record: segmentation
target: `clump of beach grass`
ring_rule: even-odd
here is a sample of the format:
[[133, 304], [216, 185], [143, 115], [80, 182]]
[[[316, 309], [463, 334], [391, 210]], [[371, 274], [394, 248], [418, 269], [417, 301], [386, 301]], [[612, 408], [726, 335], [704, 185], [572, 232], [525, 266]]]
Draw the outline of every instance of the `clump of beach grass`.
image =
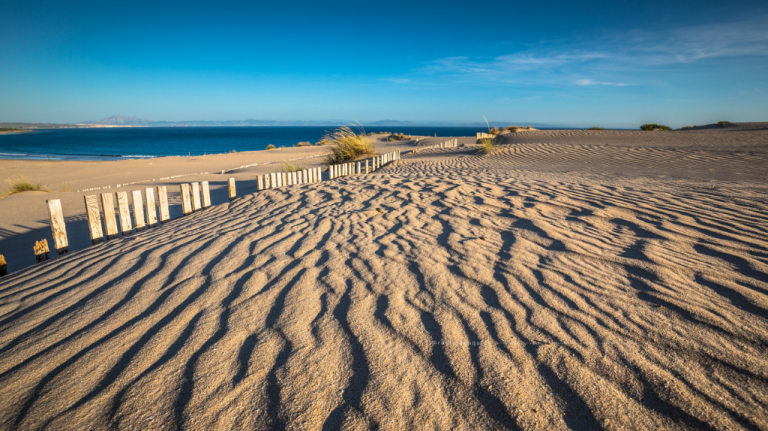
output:
[[479, 140], [480, 152], [485, 154], [489, 154], [493, 152], [498, 146], [497, 142], [496, 137], [491, 137], [487, 138], [483, 138]]
[[511, 126], [511, 125], [507, 127], [506, 130], [510, 130], [509, 131], [514, 133], [521, 129], [517, 126]]
[[640, 129], [646, 131], [667, 130], [671, 130], [671, 127], [664, 125], [657, 124], [653, 123], [647, 123], [649, 124], [644, 124], [640, 126]]
[[329, 141], [331, 148], [331, 152], [326, 155], [324, 161], [325, 165], [331, 165], [353, 160], [359, 156], [375, 154], [375, 148], [372, 141], [366, 137], [364, 128], [359, 123], [355, 127], [357, 131], [347, 126], [343, 126], [330, 133], [323, 137], [323, 141]]
[[272, 150], [277, 148], [274, 145], [270, 144], [266, 147], [266, 150]]
[[10, 178], [6, 180], [9, 184], [9, 188], [4, 193], [0, 194], [0, 198], [4, 198], [10, 196], [14, 194], [20, 193], [28, 191], [37, 191], [50, 192], [50, 190], [39, 181], [34, 185], [30, 180], [23, 176], [20, 176], [15, 178]]
[[410, 140], [413, 138], [409, 135], [406, 135], [402, 133], [398, 134], [399, 133], [395, 133], [390, 135], [387, 139], [387, 141], [399, 141]]
[[591, 127], [586, 130], [607, 130], [606, 128], [600, 127]]
[[301, 147], [313, 145], [309, 142], [307, 141], [303, 141], [296, 144], [296, 147]]
[[286, 173], [297, 172], [304, 170], [307, 168], [306, 164], [304, 163], [301, 165], [297, 164], [293, 164], [287, 161], [283, 161], [283, 166], [281, 167], [281, 171]]
[[726, 127], [733, 124], [732, 122], [728, 121], [720, 121], [716, 124], [721, 127]]
[[61, 186], [61, 192], [69, 192], [71, 191], [71, 187], [69, 183], [66, 183]]
[[489, 134], [494, 135], [498, 135], [501, 131], [498, 127], [494, 127], [489, 129]]

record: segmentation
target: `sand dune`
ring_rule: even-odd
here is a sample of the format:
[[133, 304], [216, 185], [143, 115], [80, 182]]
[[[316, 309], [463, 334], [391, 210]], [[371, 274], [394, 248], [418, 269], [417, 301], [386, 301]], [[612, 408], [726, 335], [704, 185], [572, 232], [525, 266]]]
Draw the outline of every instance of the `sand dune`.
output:
[[[553, 145], [505, 145], [495, 154], [481, 157], [469, 149], [425, 150], [369, 175], [255, 193], [130, 237], [84, 249], [0, 279], [0, 427], [7, 429], [276, 429], [768, 429], [768, 195], [758, 183], [731, 177], [711, 188], [698, 173], [713, 160], [690, 158], [691, 174], [676, 181], [597, 169], [599, 165], [648, 163], [668, 158], [668, 153], [623, 154], [576, 142]], [[751, 179], [759, 170], [737, 160]], [[564, 164], [548, 170], [544, 165], [553, 159]], [[595, 172], [572, 172], [571, 165]]]

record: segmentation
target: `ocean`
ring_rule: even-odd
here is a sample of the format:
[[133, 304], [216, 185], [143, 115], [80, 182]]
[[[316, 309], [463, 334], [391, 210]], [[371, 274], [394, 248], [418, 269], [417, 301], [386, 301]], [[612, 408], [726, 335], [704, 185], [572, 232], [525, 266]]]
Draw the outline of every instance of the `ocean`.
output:
[[[315, 143], [335, 127], [238, 127], [96, 128], [68, 129], [44, 129], [26, 133], [0, 134], [0, 159], [71, 160], [110, 160], [130, 158], [148, 158], [168, 156], [181, 156], [264, 150], [269, 145], [291, 147], [302, 141]], [[387, 132], [435, 136], [475, 136], [476, 132], [488, 131], [484, 128], [460, 127], [378, 127], [365, 129], [369, 132]]]

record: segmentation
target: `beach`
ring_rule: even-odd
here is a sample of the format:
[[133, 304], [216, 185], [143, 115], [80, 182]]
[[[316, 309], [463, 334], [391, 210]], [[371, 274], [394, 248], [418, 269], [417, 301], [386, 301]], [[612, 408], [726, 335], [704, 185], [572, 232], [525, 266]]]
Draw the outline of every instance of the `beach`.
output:
[[[256, 175], [277, 171], [284, 160], [319, 167], [326, 148], [313, 146], [247, 153], [100, 162], [0, 161], [2, 174], [23, 175], [48, 185], [54, 193], [26, 192], [0, 200], [0, 249], [11, 271], [0, 283], [0, 429], [18, 429], [768, 429], [768, 123], [748, 123], [728, 127], [665, 132], [557, 130], [509, 133], [493, 153], [479, 154], [474, 137], [458, 137], [458, 147], [417, 151], [412, 142], [376, 142], [377, 152], [402, 150], [402, 158], [375, 172], [256, 192]], [[143, 232], [90, 247], [82, 196], [168, 185], [173, 221]], [[45, 199], [61, 199], [72, 252], [35, 265], [33, 242], [51, 236]], [[180, 218], [178, 183], [209, 180], [213, 207]], [[224, 185], [231, 176], [238, 182], [238, 197], [230, 202]], [[420, 144], [441, 143], [447, 138], [433, 136]]]

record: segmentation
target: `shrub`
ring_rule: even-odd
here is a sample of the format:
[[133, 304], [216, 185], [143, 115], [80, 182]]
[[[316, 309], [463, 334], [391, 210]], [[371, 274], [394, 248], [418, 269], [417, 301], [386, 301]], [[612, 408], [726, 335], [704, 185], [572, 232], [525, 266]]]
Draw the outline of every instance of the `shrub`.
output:
[[6, 180], [9, 184], [9, 188], [5, 193], [0, 194], [0, 198], [7, 197], [11, 195], [27, 191], [38, 191], [51, 192], [47, 187], [43, 185], [38, 181], [35, 185], [24, 176], [20, 176], [14, 179], [10, 178]]
[[300, 147], [309, 146], [311, 145], [311, 143], [306, 141], [304, 141], [296, 144], [296, 147]]
[[497, 127], [496, 127], [489, 129], [489, 134], [494, 135], [495, 135], [499, 134], [501, 130]]
[[349, 127], [344, 126], [326, 135], [323, 139], [328, 141], [332, 144], [331, 153], [326, 154], [324, 163], [330, 165], [344, 162], [352, 160], [361, 155], [371, 155], [375, 154], [375, 149], [373, 144], [365, 135], [365, 130], [358, 124], [358, 134]]
[[511, 126], [511, 125], [507, 127], [506, 130], [509, 130], [511, 132], [516, 132], [521, 129], [517, 126]]
[[409, 135], [405, 135], [401, 133], [400, 134], [394, 133], [396, 134], [391, 134], [387, 139], [387, 141], [397, 141], [410, 140], [413, 138]]
[[650, 123], [648, 124], [644, 124], [640, 126], [640, 129], [645, 131], [666, 130], [671, 130], [670, 126], [656, 124], [654, 123]]
[[281, 170], [283, 172], [288, 172], [286, 173], [294, 172], [298, 172], [306, 169], [306, 164], [300, 165], [297, 164], [295, 165], [287, 161], [284, 161]]
[[733, 124], [732, 122], [728, 121], [719, 121], [717, 124], [721, 127], [727, 127], [729, 125]]
[[266, 147], [266, 150], [272, 150], [276, 148], [274, 145], [270, 144]]
[[526, 126], [526, 130], [531, 130], [532, 128], [532, 126], [528, 125], [530, 126]]
[[314, 145], [316, 146], [320, 146], [332, 144], [332, 142], [326, 139], [321, 139], [321, 140], [315, 143]]
[[586, 130], [606, 130], [605, 128], [601, 127], [590, 127], [590, 128]]
[[484, 138], [479, 140], [480, 148], [480, 152], [485, 153], [483, 154], [488, 154], [492, 152], [496, 149], [497, 145], [496, 139], [494, 136], [489, 138]]

